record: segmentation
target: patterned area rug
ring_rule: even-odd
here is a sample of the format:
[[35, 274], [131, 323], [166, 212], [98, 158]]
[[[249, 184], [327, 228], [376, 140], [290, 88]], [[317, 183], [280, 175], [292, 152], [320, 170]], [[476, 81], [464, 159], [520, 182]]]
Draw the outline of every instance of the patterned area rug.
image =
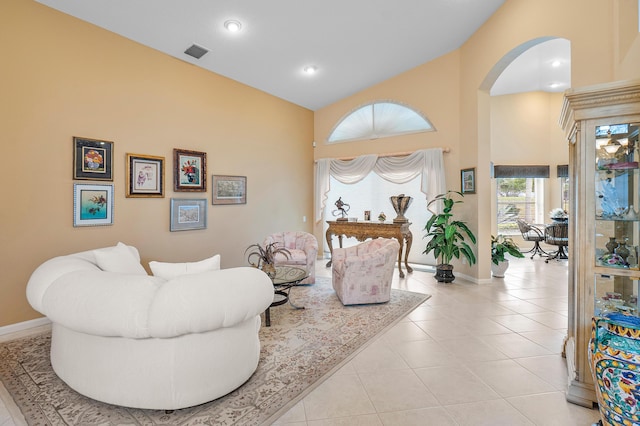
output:
[[258, 369], [244, 385], [226, 396], [202, 405], [174, 411], [131, 409], [98, 402], [75, 392], [56, 376], [49, 363], [50, 331], [0, 344], [0, 380], [30, 425], [251, 425], [270, 424], [301, 399], [373, 339], [427, 299], [428, 295], [392, 289], [391, 301], [385, 304], [344, 307], [336, 297], [329, 278], [319, 277], [315, 285], [294, 287], [290, 296], [295, 304], [307, 308], [297, 310], [288, 304], [271, 308], [271, 327], [262, 327], [260, 334], [262, 348]]

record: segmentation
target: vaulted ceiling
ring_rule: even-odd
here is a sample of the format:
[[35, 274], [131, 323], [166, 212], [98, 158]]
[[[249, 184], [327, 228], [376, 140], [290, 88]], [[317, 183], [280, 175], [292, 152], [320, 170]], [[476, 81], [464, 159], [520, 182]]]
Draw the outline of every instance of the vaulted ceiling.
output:
[[[159, 51], [312, 110], [316, 110], [405, 71], [457, 49], [503, 4], [505, 0], [325, 0], [317, 3], [298, 0], [90, 0], [36, 0], [43, 4], [101, 27]], [[184, 52], [193, 44], [208, 51], [198, 60]], [[234, 20], [242, 24], [239, 32], [226, 31], [225, 22]], [[532, 65], [528, 62], [513, 78], [523, 81], [525, 71], [532, 71]], [[503, 92], [512, 91], [514, 82], [504, 83]], [[315, 67], [315, 74], [306, 74], [304, 68]]]

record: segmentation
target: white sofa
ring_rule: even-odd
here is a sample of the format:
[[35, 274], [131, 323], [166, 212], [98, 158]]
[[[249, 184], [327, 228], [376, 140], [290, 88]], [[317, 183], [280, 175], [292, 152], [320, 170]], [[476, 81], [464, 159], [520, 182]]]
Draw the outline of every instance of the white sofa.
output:
[[216, 270], [216, 257], [198, 263], [164, 264], [152, 262], [152, 270], [156, 270], [165, 277], [149, 276], [139, 262], [141, 258], [135, 248], [120, 243], [116, 246], [57, 257], [45, 262], [34, 271], [27, 285], [27, 297], [32, 307], [52, 320], [51, 363], [56, 374], [77, 392], [100, 401], [135, 408], [174, 410], [207, 402], [229, 393], [244, 383], [257, 368], [260, 350], [258, 334], [261, 323], [260, 314], [273, 302], [273, 286], [266, 274], [254, 268], [244, 267]]

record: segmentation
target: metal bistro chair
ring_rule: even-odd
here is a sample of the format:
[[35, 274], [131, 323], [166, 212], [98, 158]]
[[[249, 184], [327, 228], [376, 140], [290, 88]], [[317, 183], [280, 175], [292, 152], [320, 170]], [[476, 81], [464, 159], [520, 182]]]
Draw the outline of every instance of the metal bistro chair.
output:
[[539, 228], [534, 225], [532, 225], [521, 219], [517, 219], [517, 223], [523, 239], [527, 241], [535, 243], [533, 247], [530, 251], [522, 252], [523, 254], [532, 253], [531, 258], [532, 260], [536, 254], [542, 256], [546, 256], [550, 255], [540, 247], [540, 242], [545, 240], [545, 235], [543, 231]]
[[558, 222], [546, 225], [545, 230], [545, 241], [547, 244], [556, 245], [558, 250], [550, 254], [545, 261], [546, 264], [552, 259], [559, 260], [568, 259], [567, 253], [564, 248], [568, 246], [568, 223], [566, 222]]

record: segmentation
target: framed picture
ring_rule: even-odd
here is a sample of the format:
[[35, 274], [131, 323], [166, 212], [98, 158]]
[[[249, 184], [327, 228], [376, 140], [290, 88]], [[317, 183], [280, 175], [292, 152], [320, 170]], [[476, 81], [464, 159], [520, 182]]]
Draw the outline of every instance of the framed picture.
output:
[[113, 225], [114, 187], [112, 184], [74, 184], [74, 203], [73, 207], [74, 217], [73, 223], [74, 227], [87, 226]]
[[174, 191], [186, 191], [201, 192], [206, 191], [206, 153], [202, 152], [174, 149]]
[[212, 204], [217, 205], [242, 204], [246, 204], [247, 184], [247, 178], [244, 176], [213, 175], [213, 189]]
[[467, 169], [461, 169], [461, 192], [464, 194], [473, 194], [476, 192], [475, 175], [475, 168], [471, 168]]
[[183, 199], [171, 198], [171, 208], [170, 231], [178, 231], [200, 229], [206, 229], [207, 225], [207, 199]]
[[112, 168], [113, 160], [113, 142], [77, 137], [73, 137], [74, 151], [74, 158], [73, 162], [74, 166], [73, 175], [73, 179], [104, 180], [113, 181], [113, 172]]
[[145, 155], [126, 153], [126, 197], [153, 197], [164, 198], [165, 174], [165, 158], [156, 156]]

